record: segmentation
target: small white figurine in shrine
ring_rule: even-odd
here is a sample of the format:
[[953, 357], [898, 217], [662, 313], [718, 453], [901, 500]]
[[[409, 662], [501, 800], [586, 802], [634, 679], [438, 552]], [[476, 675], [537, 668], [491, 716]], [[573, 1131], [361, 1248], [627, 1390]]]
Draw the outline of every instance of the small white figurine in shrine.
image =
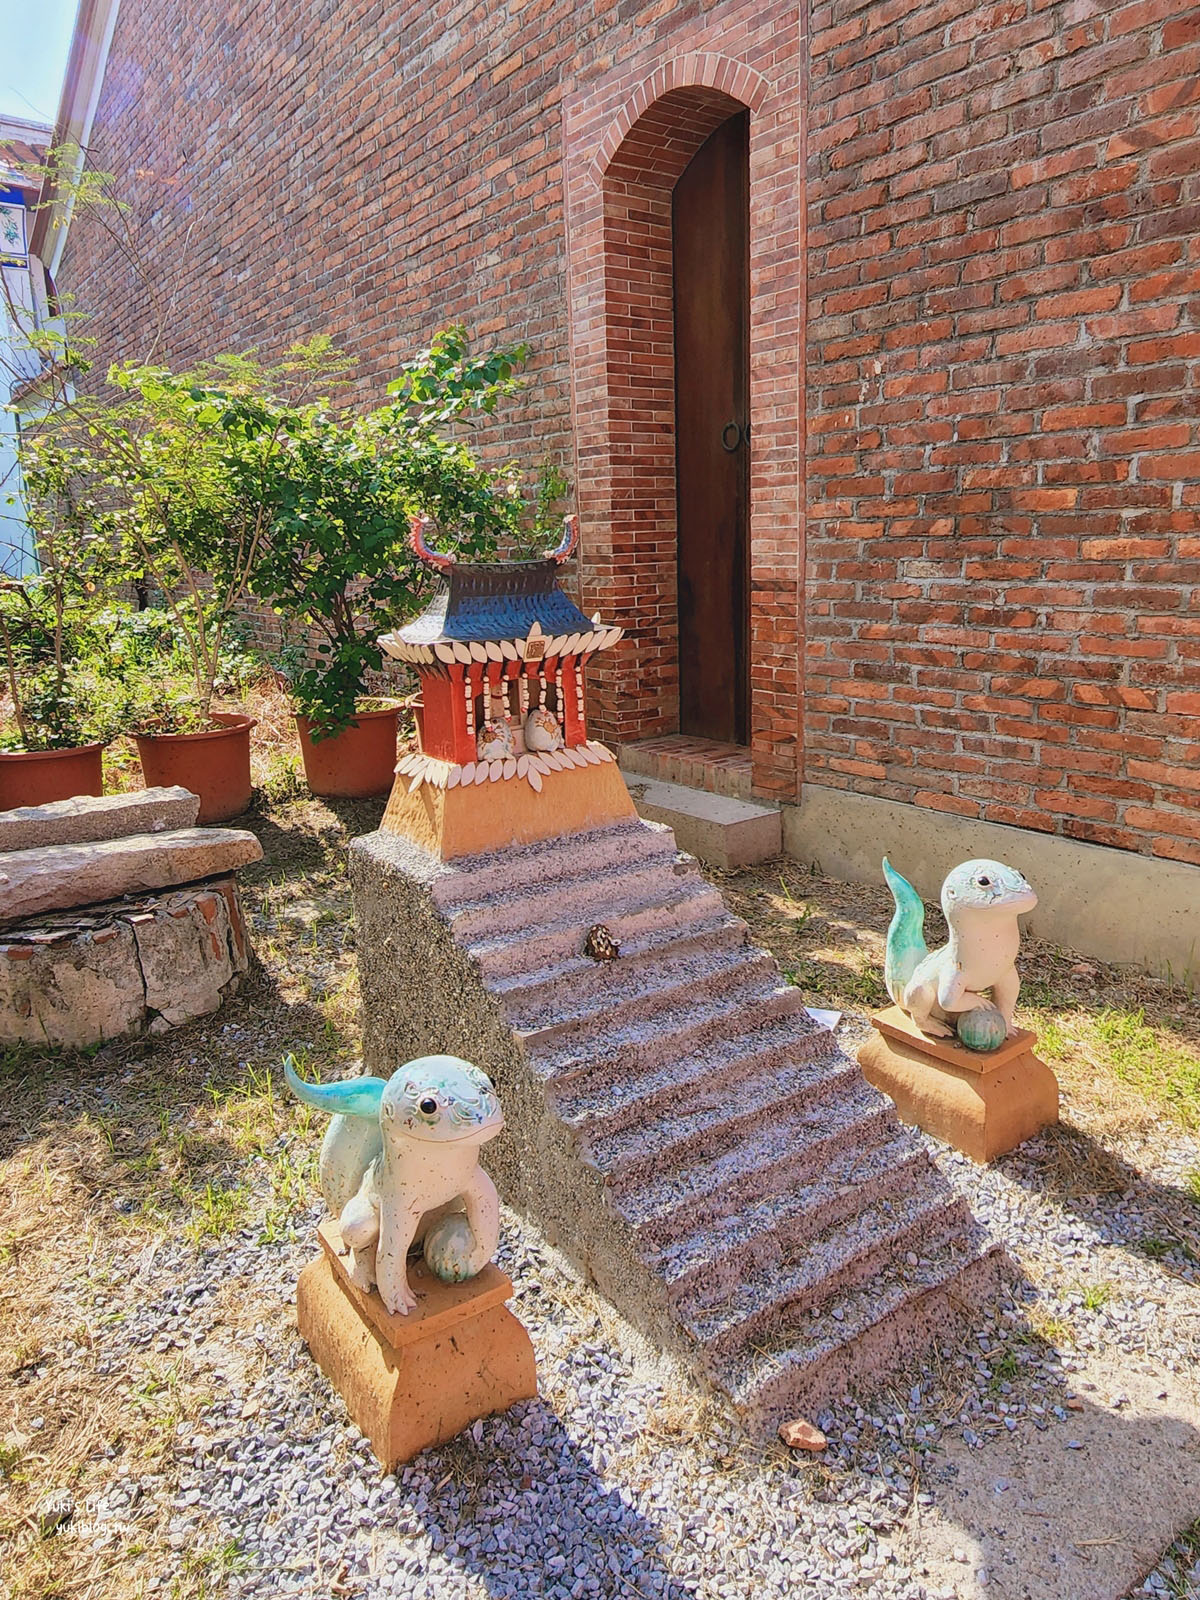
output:
[[1037, 896], [1020, 871], [993, 860], [975, 859], [961, 864], [948, 874], [942, 886], [941, 903], [950, 934], [947, 944], [930, 953], [923, 935], [925, 908], [920, 896], [884, 857], [883, 871], [897, 906], [887, 936], [885, 979], [888, 994], [925, 1035], [942, 1038], [958, 1036], [962, 1043], [975, 1050], [995, 1049], [1016, 1032], [1014, 1013], [1021, 983], [1015, 965], [1020, 943], [1019, 916], [1037, 907]]
[[564, 748], [564, 738], [562, 729], [556, 717], [543, 703], [532, 708], [525, 719], [523, 733], [526, 750], [534, 752], [549, 752]]
[[499, 1236], [499, 1201], [493, 1182], [478, 1165], [479, 1147], [503, 1130], [500, 1102], [488, 1077], [472, 1064], [453, 1056], [437, 1055], [410, 1060], [387, 1080], [368, 1076], [326, 1084], [306, 1083], [297, 1076], [291, 1056], [284, 1063], [288, 1085], [303, 1102], [334, 1115], [322, 1145], [319, 1172], [322, 1193], [352, 1253], [351, 1279], [362, 1289], [377, 1287], [387, 1310], [404, 1315], [417, 1304], [406, 1275], [409, 1250], [421, 1244], [427, 1265], [443, 1281], [458, 1282], [475, 1276], [492, 1259]]
[[486, 717], [477, 735], [476, 744], [478, 758], [482, 760], [503, 759], [513, 756], [515, 752], [515, 741], [511, 722], [506, 715]]

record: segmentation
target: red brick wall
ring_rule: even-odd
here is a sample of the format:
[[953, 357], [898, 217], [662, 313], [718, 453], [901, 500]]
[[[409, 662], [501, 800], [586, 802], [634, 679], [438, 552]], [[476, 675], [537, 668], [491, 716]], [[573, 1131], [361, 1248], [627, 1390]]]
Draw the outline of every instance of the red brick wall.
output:
[[[462, 318], [482, 340], [529, 338], [534, 382], [495, 443], [535, 463], [547, 449], [575, 471], [583, 520], [582, 603], [631, 625], [632, 638], [596, 676], [597, 725], [608, 735], [658, 731], [673, 718], [673, 546], [669, 385], [621, 386], [651, 354], [650, 379], [669, 371], [668, 351], [620, 334], [609, 314], [632, 282], [622, 208], [645, 210], [647, 250], [660, 249], [667, 182], [644, 135], [657, 118], [670, 138], [723, 100], [751, 105], [753, 741], [758, 784], [785, 796], [806, 780], [1200, 863], [1200, 402], [1200, 32], [1194, 0], [1143, 3], [838, 0], [806, 10], [788, 4], [545, 0], [486, 8], [472, 0], [413, 7], [326, 0], [236, 0], [213, 15], [173, 0], [122, 7], [93, 148], [133, 206], [125, 220], [76, 225], [62, 278], [101, 313], [102, 359], [150, 355], [175, 362], [251, 342], [269, 351], [324, 330], [360, 357], [360, 397], [375, 400], [398, 362], [442, 323]], [[619, 447], [649, 421], [660, 433], [642, 458]], [[126, 228], [149, 272], [132, 264], [116, 236]], [[642, 286], [652, 301], [661, 289], [661, 259]]]
[[921, 6], [836, 0], [813, 9], [809, 152], [809, 578], [806, 778], [934, 808], [1200, 863], [1200, 397], [1200, 15], [1193, 0], [1141, 0], [1137, 3], [941, 0]]

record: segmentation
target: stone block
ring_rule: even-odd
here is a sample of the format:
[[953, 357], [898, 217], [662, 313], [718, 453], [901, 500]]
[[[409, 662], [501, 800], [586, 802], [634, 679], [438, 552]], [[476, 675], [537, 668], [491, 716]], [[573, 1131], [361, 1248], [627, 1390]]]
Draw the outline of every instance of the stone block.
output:
[[0, 943], [0, 1046], [24, 1043], [61, 1048], [80, 1048], [140, 1033], [145, 1025], [145, 992], [133, 929], [126, 923], [95, 932], [88, 930], [60, 944]]
[[81, 796], [36, 806], [26, 806], [0, 812], [0, 853], [65, 844], [76, 844], [193, 827], [199, 810], [199, 797], [184, 788], [175, 785], [101, 797]]
[[771, 806], [667, 782], [635, 783], [635, 806], [644, 819], [664, 824], [672, 828], [680, 848], [708, 863], [727, 870], [750, 865], [779, 854], [782, 848], [782, 827], [780, 810]]
[[537, 1395], [534, 1350], [526, 1330], [504, 1304], [513, 1292], [510, 1280], [492, 1263], [466, 1283], [446, 1284], [430, 1273], [423, 1262], [409, 1264], [409, 1280], [419, 1303], [405, 1316], [387, 1312], [377, 1292], [364, 1292], [350, 1281], [336, 1223], [328, 1218], [318, 1229], [323, 1254], [302, 1270], [297, 1287], [298, 1328], [318, 1365], [342, 1397], [353, 1420], [363, 1432], [387, 1471], [429, 1447], [448, 1441], [473, 1422]]
[[24, 1043], [83, 1049], [111, 1039], [158, 1031], [215, 1011], [233, 990], [248, 963], [248, 952], [235, 883], [227, 879], [90, 912], [56, 913], [11, 927], [0, 946], [0, 1047]]
[[173, 1026], [218, 1009], [236, 973], [245, 968], [245, 957], [238, 961], [238, 942], [232, 930], [228, 901], [217, 889], [211, 888], [186, 896], [177, 896], [155, 908], [154, 912], [134, 919], [133, 926], [144, 985], [146, 1007]]
[[616, 763], [608, 759], [600, 764], [545, 773], [540, 792], [522, 778], [442, 789], [426, 783], [410, 791], [409, 779], [398, 776], [381, 823], [381, 830], [407, 839], [443, 860], [534, 843], [544, 839], [595, 829], [610, 823], [636, 817], [634, 806]]
[[216, 828], [187, 828], [77, 844], [63, 844], [0, 854], [0, 921], [38, 915], [49, 910], [87, 906], [135, 894], [228, 874], [262, 857], [262, 848], [253, 832]]
[[942, 1139], [977, 1162], [985, 1163], [1012, 1149], [1058, 1119], [1059, 1103], [1057, 1080], [1051, 1070], [1034, 1053], [1035, 1035], [1023, 1029], [994, 1052], [973, 1052], [952, 1041], [927, 1038], [898, 1006], [872, 1017], [874, 1032], [858, 1051], [858, 1061], [866, 1079], [893, 1099], [902, 1120]]

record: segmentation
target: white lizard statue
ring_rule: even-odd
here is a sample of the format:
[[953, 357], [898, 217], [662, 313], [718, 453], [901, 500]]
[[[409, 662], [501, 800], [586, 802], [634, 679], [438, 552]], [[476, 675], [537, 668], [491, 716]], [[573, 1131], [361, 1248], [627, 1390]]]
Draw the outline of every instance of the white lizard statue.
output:
[[351, 1279], [361, 1288], [377, 1288], [388, 1311], [405, 1314], [417, 1304], [407, 1277], [408, 1250], [422, 1243], [427, 1264], [443, 1281], [461, 1281], [476, 1275], [493, 1256], [499, 1235], [499, 1201], [493, 1182], [478, 1164], [479, 1147], [502, 1131], [504, 1118], [494, 1088], [482, 1070], [457, 1057], [440, 1055], [412, 1059], [386, 1080], [367, 1076], [326, 1084], [307, 1083], [298, 1077], [291, 1055], [284, 1060], [289, 1087], [303, 1102], [334, 1115], [322, 1144], [319, 1172], [322, 1193], [352, 1251]]
[[934, 1037], [953, 1037], [953, 1019], [971, 1011], [988, 1008], [1001, 1012], [1007, 1038], [1016, 1033], [1014, 1014], [1021, 984], [1015, 966], [1020, 940], [1018, 917], [1037, 906], [1037, 896], [1021, 873], [996, 861], [977, 859], [960, 864], [949, 873], [942, 886], [941, 903], [950, 934], [947, 944], [929, 953], [923, 934], [925, 910], [921, 897], [884, 857], [883, 870], [897, 907], [887, 935], [885, 982], [888, 993], [922, 1032]]

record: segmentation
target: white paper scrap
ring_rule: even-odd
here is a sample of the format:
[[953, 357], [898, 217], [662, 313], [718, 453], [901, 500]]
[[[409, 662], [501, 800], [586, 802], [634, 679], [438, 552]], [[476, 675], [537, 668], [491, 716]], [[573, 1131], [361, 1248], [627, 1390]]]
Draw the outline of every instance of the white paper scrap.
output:
[[831, 1031], [835, 1029], [842, 1018], [843, 1014], [839, 1011], [821, 1009], [809, 1007], [805, 1007], [806, 1013], [823, 1027]]

